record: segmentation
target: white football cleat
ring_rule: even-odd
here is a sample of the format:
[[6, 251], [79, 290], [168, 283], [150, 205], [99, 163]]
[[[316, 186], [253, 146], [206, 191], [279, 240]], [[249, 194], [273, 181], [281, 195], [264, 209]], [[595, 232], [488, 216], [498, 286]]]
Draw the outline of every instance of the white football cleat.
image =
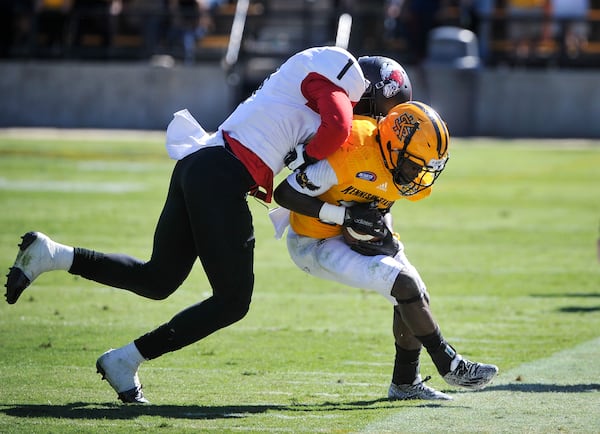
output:
[[16, 259], [7, 276], [6, 291], [6, 299], [9, 304], [14, 304], [23, 292], [41, 273], [55, 269], [54, 260], [57, 245], [46, 235], [39, 232], [29, 232], [23, 235]]
[[96, 364], [97, 372], [102, 375], [102, 379], [106, 379], [111, 386], [117, 393], [119, 399], [124, 403], [147, 404], [150, 402], [143, 396], [142, 389], [137, 372], [137, 365], [119, 355], [119, 350], [110, 349], [98, 358]]
[[420, 374], [412, 384], [405, 384], [397, 385], [391, 382], [388, 392], [388, 399], [393, 400], [452, 400], [452, 397], [444, 393], [438, 391], [424, 384], [427, 381], [432, 377], [427, 377], [422, 381]]
[[485, 387], [491, 382], [498, 372], [498, 367], [494, 365], [472, 362], [457, 355], [457, 363], [453, 370], [443, 376], [444, 379], [449, 385], [463, 387], [468, 389], [477, 390], [482, 389]]

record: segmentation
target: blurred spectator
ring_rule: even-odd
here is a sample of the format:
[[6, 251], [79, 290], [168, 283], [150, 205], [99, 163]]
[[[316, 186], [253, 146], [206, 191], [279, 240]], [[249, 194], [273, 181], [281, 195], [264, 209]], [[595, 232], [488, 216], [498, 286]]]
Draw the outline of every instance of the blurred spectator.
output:
[[384, 28], [384, 39], [389, 40], [394, 40], [405, 36], [402, 31], [403, 27], [401, 23], [401, 18], [405, 0], [386, 0], [385, 5]]
[[22, 0], [18, 1], [8, 0], [0, 0], [0, 57], [23, 56], [27, 56], [31, 55], [31, 49], [34, 42], [33, 35], [34, 23], [33, 23], [35, 0]]
[[206, 0], [207, 5], [212, 14], [216, 13], [221, 6], [228, 3], [236, 3], [236, 1], [228, 0]]
[[0, 58], [9, 57], [14, 40], [14, 26], [15, 14], [12, 0], [0, 0]]
[[550, 17], [551, 7], [550, 0], [507, 0], [507, 7], [508, 35], [511, 42], [511, 54], [515, 63], [520, 64], [541, 53], [542, 43], [550, 39]]
[[404, 7], [406, 14], [407, 41], [412, 63], [419, 64], [426, 58], [429, 33], [432, 28], [436, 26], [438, 13], [442, 5], [442, 0], [405, 0]]
[[490, 53], [489, 46], [491, 39], [492, 20], [496, 4], [496, 0], [460, 0], [460, 21], [461, 26], [472, 31], [477, 35], [478, 39], [479, 56], [484, 63], [488, 62]]
[[590, 0], [551, 0], [552, 14], [554, 20], [553, 33], [561, 48], [561, 53], [563, 57], [574, 58], [578, 57], [587, 44], [590, 29], [587, 21], [590, 7]]
[[122, 9], [122, 0], [74, 0], [72, 11], [71, 22], [72, 43], [74, 47], [79, 47], [89, 45], [97, 45], [106, 49], [112, 46], [116, 27], [115, 17], [121, 13]]
[[155, 54], [163, 38], [167, 24], [166, 19], [168, 8], [168, 0], [127, 0], [124, 6], [123, 12], [123, 16], [128, 26], [136, 30], [143, 37], [144, 45], [144, 55], [149, 56]]
[[198, 41], [202, 39], [213, 27], [213, 23], [209, 3], [205, 0], [170, 0], [169, 8], [171, 21], [170, 36], [171, 41], [183, 48], [184, 59], [185, 63], [193, 63], [195, 59], [196, 48]]
[[41, 48], [42, 54], [57, 56], [63, 54], [66, 38], [67, 21], [72, 7], [72, 0], [36, 0], [35, 8], [34, 33], [34, 43], [36, 48]]

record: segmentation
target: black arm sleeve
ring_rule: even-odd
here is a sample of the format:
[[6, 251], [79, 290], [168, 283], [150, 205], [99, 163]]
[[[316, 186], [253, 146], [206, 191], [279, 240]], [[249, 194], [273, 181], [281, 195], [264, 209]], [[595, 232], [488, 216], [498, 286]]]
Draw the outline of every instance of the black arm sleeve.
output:
[[317, 198], [300, 193], [291, 187], [287, 180], [283, 180], [276, 188], [274, 192], [274, 200], [281, 206], [295, 212], [312, 217], [318, 218], [320, 209], [324, 202]]

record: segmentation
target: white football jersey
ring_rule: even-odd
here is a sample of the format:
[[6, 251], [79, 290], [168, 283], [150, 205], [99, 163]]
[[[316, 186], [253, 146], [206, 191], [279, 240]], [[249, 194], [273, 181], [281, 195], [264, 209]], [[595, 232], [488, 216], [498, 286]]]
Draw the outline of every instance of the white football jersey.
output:
[[255, 93], [237, 107], [231, 115], [219, 126], [219, 131], [225, 131], [232, 137], [254, 152], [276, 175], [284, 168], [284, 158], [296, 145], [307, 142], [313, 137], [321, 123], [320, 115], [306, 105], [307, 99], [302, 95], [301, 87], [303, 80], [311, 73], [317, 73], [325, 77], [346, 92], [352, 102], [358, 102], [366, 88], [366, 81], [355, 57], [344, 49], [336, 47], [317, 47], [302, 51], [292, 56], [275, 72], [269, 76]]

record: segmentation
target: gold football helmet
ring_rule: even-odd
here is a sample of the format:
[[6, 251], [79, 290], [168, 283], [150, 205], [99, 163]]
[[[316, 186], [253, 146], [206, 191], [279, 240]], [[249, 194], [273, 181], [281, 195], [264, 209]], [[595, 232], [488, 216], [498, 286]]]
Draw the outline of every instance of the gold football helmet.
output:
[[379, 122], [379, 144], [385, 166], [391, 173], [396, 187], [403, 196], [411, 196], [427, 188], [431, 187], [444, 168], [448, 158], [449, 134], [445, 123], [438, 113], [431, 107], [421, 102], [415, 101], [409, 101], [395, 106], [389, 111], [388, 115]]

